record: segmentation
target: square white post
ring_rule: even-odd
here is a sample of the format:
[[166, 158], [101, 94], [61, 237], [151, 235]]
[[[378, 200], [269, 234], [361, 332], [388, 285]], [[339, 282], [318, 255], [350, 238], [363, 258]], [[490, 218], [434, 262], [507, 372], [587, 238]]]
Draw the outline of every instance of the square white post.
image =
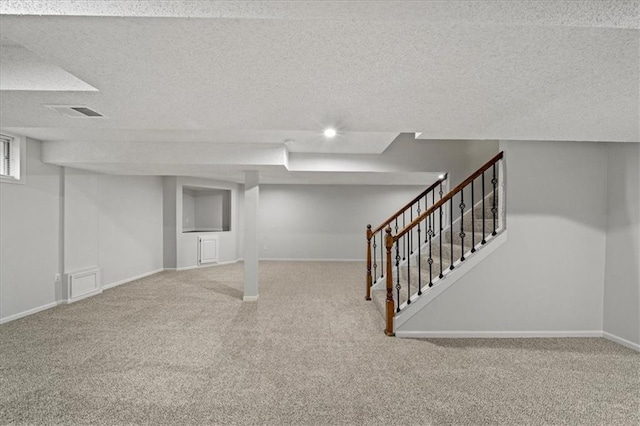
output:
[[258, 263], [258, 236], [257, 234], [259, 190], [259, 175], [258, 171], [245, 171], [244, 201], [244, 224], [245, 228], [244, 233], [244, 301], [256, 301], [258, 298], [258, 274], [259, 270]]

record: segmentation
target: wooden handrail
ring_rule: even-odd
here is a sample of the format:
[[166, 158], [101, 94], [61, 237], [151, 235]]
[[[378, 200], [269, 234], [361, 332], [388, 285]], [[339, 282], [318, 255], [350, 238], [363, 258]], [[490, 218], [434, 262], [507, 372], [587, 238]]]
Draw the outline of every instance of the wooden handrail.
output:
[[393, 241], [396, 242], [403, 236], [443, 205], [468, 185], [479, 176], [495, 164], [495, 163], [503, 158], [504, 152], [500, 152], [471, 175], [428, 209], [421, 214], [403, 229], [393, 237]]
[[415, 203], [434, 189], [445, 180], [446, 180], [449, 174], [445, 174], [443, 178], [439, 179], [430, 186], [425, 190], [409, 202], [380, 225], [371, 232], [371, 234], [375, 234], [383, 229], [404, 212], [407, 210]]

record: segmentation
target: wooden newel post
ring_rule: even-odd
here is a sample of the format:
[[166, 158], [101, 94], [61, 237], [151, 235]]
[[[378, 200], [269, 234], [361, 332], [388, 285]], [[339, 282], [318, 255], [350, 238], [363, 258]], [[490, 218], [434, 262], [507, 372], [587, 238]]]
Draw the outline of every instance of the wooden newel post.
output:
[[371, 229], [371, 225], [368, 223], [366, 232], [367, 244], [367, 261], [366, 259], [367, 264], [366, 283], [366, 291], [365, 300], [371, 300], [371, 288], [373, 284], [372, 275], [372, 266], [371, 243], [371, 239], [373, 234]]
[[388, 336], [395, 336], [393, 328], [394, 307], [393, 290], [393, 279], [392, 275], [393, 271], [392, 260], [392, 249], [394, 242], [393, 238], [391, 235], [391, 228], [387, 226], [386, 231], [385, 243], [386, 249], [386, 263], [387, 267], [386, 276], [386, 288], [387, 292], [386, 303], [386, 325], [385, 334]]

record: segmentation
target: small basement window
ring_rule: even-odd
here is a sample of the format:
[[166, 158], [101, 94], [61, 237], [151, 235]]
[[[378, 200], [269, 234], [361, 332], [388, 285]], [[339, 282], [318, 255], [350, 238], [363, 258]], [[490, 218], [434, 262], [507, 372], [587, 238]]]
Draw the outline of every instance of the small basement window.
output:
[[23, 138], [18, 137], [2, 133], [0, 133], [0, 178], [2, 182], [21, 183], [21, 174], [23, 167], [24, 162], [20, 152], [24, 150]]

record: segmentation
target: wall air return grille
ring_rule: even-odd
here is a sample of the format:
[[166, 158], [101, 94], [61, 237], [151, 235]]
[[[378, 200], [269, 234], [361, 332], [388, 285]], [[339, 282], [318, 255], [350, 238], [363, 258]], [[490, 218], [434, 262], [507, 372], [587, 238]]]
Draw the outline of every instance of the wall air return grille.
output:
[[103, 118], [104, 115], [86, 106], [82, 105], [43, 105], [47, 108], [55, 111], [61, 114], [69, 117], [80, 118]]

